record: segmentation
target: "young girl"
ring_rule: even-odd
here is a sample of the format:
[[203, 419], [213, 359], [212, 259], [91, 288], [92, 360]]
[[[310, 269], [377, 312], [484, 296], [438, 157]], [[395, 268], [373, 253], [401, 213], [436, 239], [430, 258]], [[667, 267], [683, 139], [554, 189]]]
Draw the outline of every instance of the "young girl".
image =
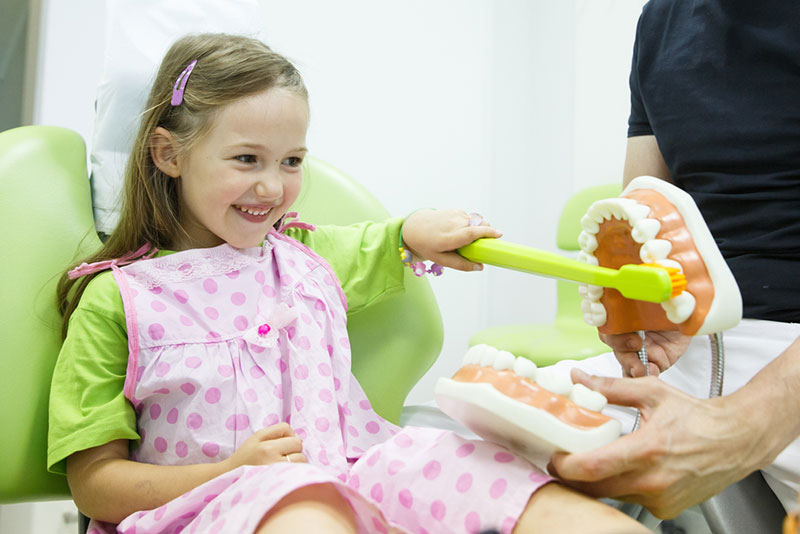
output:
[[271, 533], [306, 528], [306, 532], [476, 532], [494, 527], [502, 532], [586, 532], [586, 523], [608, 533], [648, 532], [618, 512], [549, 482], [551, 478], [497, 445], [463, 439], [448, 431], [397, 427], [377, 416], [351, 372], [345, 313], [402, 287], [403, 265], [397, 251], [400, 242], [416, 256], [464, 271], [479, 268], [453, 251], [480, 237], [497, 237], [500, 233], [486, 225], [472, 225], [463, 212], [422, 210], [404, 220], [321, 228], [283, 220], [300, 189], [309, 115], [306, 89], [295, 67], [258, 41], [223, 34], [183, 37], [169, 50], [157, 74], [126, 173], [121, 223], [101, 250], [63, 278], [58, 294], [64, 315], [65, 338], [52, 383], [48, 466], [54, 472], [65, 473], [78, 508], [92, 519], [88, 533]]

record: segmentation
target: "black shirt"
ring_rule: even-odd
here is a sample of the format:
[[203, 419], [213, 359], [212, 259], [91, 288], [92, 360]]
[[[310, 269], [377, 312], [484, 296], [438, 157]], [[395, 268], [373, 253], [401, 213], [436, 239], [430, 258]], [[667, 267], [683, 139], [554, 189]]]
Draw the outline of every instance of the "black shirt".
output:
[[674, 182], [694, 198], [742, 291], [745, 317], [787, 322], [800, 322], [800, 1], [792, 0], [652, 0], [645, 5], [638, 24], [630, 79], [632, 108], [629, 123], [628, 137], [654, 134]]

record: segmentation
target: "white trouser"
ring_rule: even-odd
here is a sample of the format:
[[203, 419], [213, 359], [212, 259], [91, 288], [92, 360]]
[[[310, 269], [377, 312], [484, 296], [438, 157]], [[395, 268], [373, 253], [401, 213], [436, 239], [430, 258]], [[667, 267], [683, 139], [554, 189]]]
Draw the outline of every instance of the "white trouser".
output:
[[[779, 355], [800, 336], [800, 324], [745, 319], [735, 328], [725, 332], [723, 337], [725, 358], [723, 395], [730, 394], [744, 385], [759, 371]], [[665, 382], [697, 398], [704, 398], [709, 396], [711, 376], [711, 345], [708, 336], [694, 337], [686, 352], [673, 367], [660, 375]], [[797, 494], [800, 489], [800, 437], [781, 453], [773, 464], [763, 470], [766, 480], [786, 509], [795, 509], [797, 505]], [[580, 361], [561, 361], [555, 367], [564, 369], [577, 367], [593, 375], [616, 377], [621, 376], [621, 369], [612, 352]], [[630, 432], [635, 418], [635, 410], [610, 405], [606, 413], [622, 421], [624, 432]], [[781, 410], [781, 407], [761, 407], [765, 410]], [[800, 417], [800, 414], [787, 414], [791, 417]]]

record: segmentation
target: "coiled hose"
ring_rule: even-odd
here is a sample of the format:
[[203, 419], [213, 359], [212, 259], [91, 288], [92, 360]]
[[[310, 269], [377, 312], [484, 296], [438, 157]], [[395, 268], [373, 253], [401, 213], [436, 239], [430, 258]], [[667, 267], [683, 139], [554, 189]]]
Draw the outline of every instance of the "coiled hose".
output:
[[[715, 333], [709, 335], [711, 351], [711, 378], [710, 383], [709, 398], [719, 397], [721, 395], [724, 381], [724, 366], [725, 368], [723, 336], [722, 333]], [[638, 353], [639, 359], [645, 365], [646, 376], [649, 376], [648, 360], [645, 342], [645, 331], [638, 331], [639, 335], [642, 340], [642, 346]], [[641, 413], [638, 409], [632, 431], [636, 431], [639, 428], [641, 420]]]

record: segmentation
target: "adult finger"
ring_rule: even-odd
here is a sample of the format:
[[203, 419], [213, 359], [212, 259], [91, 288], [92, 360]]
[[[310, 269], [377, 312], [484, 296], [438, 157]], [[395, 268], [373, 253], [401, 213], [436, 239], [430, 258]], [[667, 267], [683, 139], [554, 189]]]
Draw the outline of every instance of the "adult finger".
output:
[[615, 334], [598, 334], [601, 340], [615, 351], [623, 352], [628, 351], [637, 351], [641, 348], [642, 344], [641, 338], [637, 332], [627, 332], [629, 333]]
[[623, 372], [623, 376], [628, 377], [644, 376], [645, 374], [643, 365], [639, 358], [637, 353], [633, 352], [616, 352], [615, 350], [614, 354], [621, 367]]
[[[638, 445], [639, 437], [634, 433], [622, 437], [600, 448], [591, 451], [570, 454], [557, 451], [551, 458], [548, 470], [558, 477], [571, 483], [590, 482], [596, 483], [611, 478], [617, 478], [639, 467]], [[621, 490], [629, 493], [629, 489]]]
[[657, 398], [654, 393], [662, 383], [654, 377], [634, 378], [614, 378], [594, 376], [588, 374], [578, 368], [572, 368], [571, 377], [574, 383], [581, 383], [587, 387], [603, 394], [611, 404], [640, 408], [653, 406], [657, 402]]

